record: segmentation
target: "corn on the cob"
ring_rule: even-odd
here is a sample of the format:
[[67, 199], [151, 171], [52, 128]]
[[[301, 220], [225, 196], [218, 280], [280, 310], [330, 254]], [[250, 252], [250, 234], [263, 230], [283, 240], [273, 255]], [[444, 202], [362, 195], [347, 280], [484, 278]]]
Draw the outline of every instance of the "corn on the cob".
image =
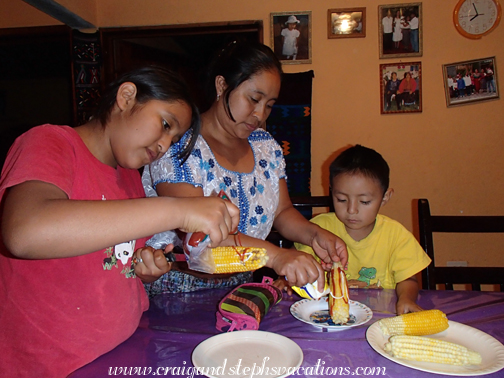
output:
[[262, 248], [242, 247], [239, 246], [235, 247], [220, 247], [212, 248], [212, 255], [215, 265], [215, 271], [212, 273], [229, 273], [251, 271], [262, 267], [266, 264], [268, 257], [266, 253], [266, 249]]
[[379, 322], [382, 333], [387, 336], [398, 335], [405, 335], [420, 336], [433, 334], [444, 331], [448, 328], [448, 320], [446, 316], [442, 311], [435, 309], [431, 310], [428, 310], [404, 314], [395, 317], [382, 319]]
[[349, 317], [349, 299], [347, 279], [345, 273], [342, 268], [341, 263], [333, 263], [333, 267], [328, 276], [330, 284], [329, 305], [329, 313], [333, 322], [336, 324], [347, 324]]
[[477, 365], [481, 364], [482, 359], [481, 355], [477, 352], [472, 351], [461, 345], [454, 343], [421, 336], [411, 336], [399, 335], [390, 337], [389, 342], [385, 344], [385, 351], [392, 356], [408, 360], [430, 362], [441, 363], [455, 365]]

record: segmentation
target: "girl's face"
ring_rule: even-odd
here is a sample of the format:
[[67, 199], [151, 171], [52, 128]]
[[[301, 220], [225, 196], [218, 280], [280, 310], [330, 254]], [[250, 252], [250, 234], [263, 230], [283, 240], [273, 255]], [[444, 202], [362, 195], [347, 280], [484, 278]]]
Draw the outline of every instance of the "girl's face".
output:
[[[275, 70], [269, 70], [258, 73], [238, 86], [229, 96], [229, 105], [232, 115], [236, 122], [232, 124], [228, 131], [241, 139], [246, 139], [252, 132], [260, 127], [266, 120], [270, 114], [273, 106], [278, 97], [280, 89], [281, 81], [279, 73]], [[227, 119], [232, 122], [226, 114]]]
[[296, 28], [296, 24], [294, 23], [289, 23], [288, 25], [288, 29], [291, 30], [292, 30]]
[[171, 145], [179, 140], [190, 127], [192, 119], [192, 109], [185, 101], [178, 101], [170, 102], [158, 100], [151, 100], [141, 105], [137, 104], [135, 110], [131, 111], [132, 106], [121, 113], [120, 125], [111, 131], [110, 142], [113, 156], [117, 164], [124, 168], [137, 169], [158, 159], [166, 152]]
[[369, 177], [359, 173], [353, 174], [345, 173], [334, 177], [332, 181], [332, 195], [336, 216], [345, 226], [347, 232], [354, 240], [358, 241], [363, 239], [370, 234], [374, 227], [376, 217], [381, 206], [387, 202], [390, 195], [390, 189], [383, 195], [383, 190], [378, 180]]

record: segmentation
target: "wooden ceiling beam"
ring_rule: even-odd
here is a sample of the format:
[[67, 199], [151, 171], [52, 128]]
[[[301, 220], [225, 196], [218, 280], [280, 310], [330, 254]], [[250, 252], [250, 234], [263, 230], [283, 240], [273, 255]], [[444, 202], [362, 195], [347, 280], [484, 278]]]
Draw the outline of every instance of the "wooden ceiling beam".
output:
[[70, 11], [55, 1], [53, 0], [22, 0], [57, 20], [65, 24], [73, 29], [91, 29], [96, 28], [93, 24], [85, 20], [78, 15]]

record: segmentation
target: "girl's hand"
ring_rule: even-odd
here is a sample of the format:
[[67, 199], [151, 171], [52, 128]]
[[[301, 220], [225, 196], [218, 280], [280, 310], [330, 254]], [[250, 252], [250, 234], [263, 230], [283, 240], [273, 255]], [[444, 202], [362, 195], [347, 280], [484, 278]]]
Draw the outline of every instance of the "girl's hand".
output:
[[314, 251], [321, 260], [321, 263], [324, 269], [328, 270], [332, 269], [332, 263], [340, 261], [345, 270], [347, 269], [348, 261], [348, 254], [346, 246], [342, 239], [330, 232], [320, 227], [319, 226], [317, 232], [312, 240], [311, 246]]
[[211, 242], [211, 247], [216, 247], [230, 234], [234, 233], [237, 229], [239, 221], [239, 210], [232, 202], [216, 197], [191, 197], [189, 198], [177, 198], [177, 201], [181, 201], [182, 207], [184, 214], [183, 224], [179, 229], [184, 232], [202, 232], [210, 236]]
[[318, 280], [318, 289], [321, 293], [324, 289], [325, 283], [325, 274], [320, 264], [309, 254], [292, 249], [279, 249], [272, 259], [271, 265], [267, 264], [272, 268], [281, 276], [285, 276], [289, 284], [289, 285], [301, 287], [308, 283], [312, 283]]
[[164, 252], [170, 252], [173, 248], [173, 244], [169, 244], [165, 249], [165, 251], [148, 246], [137, 249], [134, 254], [132, 259], [134, 266], [135, 274], [145, 283], [149, 283], [154, 281], [164, 274], [170, 271], [173, 263], [168, 263], [164, 254]]

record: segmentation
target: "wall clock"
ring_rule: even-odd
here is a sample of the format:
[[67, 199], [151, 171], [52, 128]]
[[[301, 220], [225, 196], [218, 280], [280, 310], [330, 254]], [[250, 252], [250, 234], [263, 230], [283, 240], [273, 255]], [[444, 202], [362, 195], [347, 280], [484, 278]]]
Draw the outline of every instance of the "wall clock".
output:
[[468, 38], [477, 39], [489, 33], [497, 27], [500, 21], [502, 10], [498, 0], [460, 0], [455, 7], [453, 15], [453, 19], [455, 27], [460, 34]]

